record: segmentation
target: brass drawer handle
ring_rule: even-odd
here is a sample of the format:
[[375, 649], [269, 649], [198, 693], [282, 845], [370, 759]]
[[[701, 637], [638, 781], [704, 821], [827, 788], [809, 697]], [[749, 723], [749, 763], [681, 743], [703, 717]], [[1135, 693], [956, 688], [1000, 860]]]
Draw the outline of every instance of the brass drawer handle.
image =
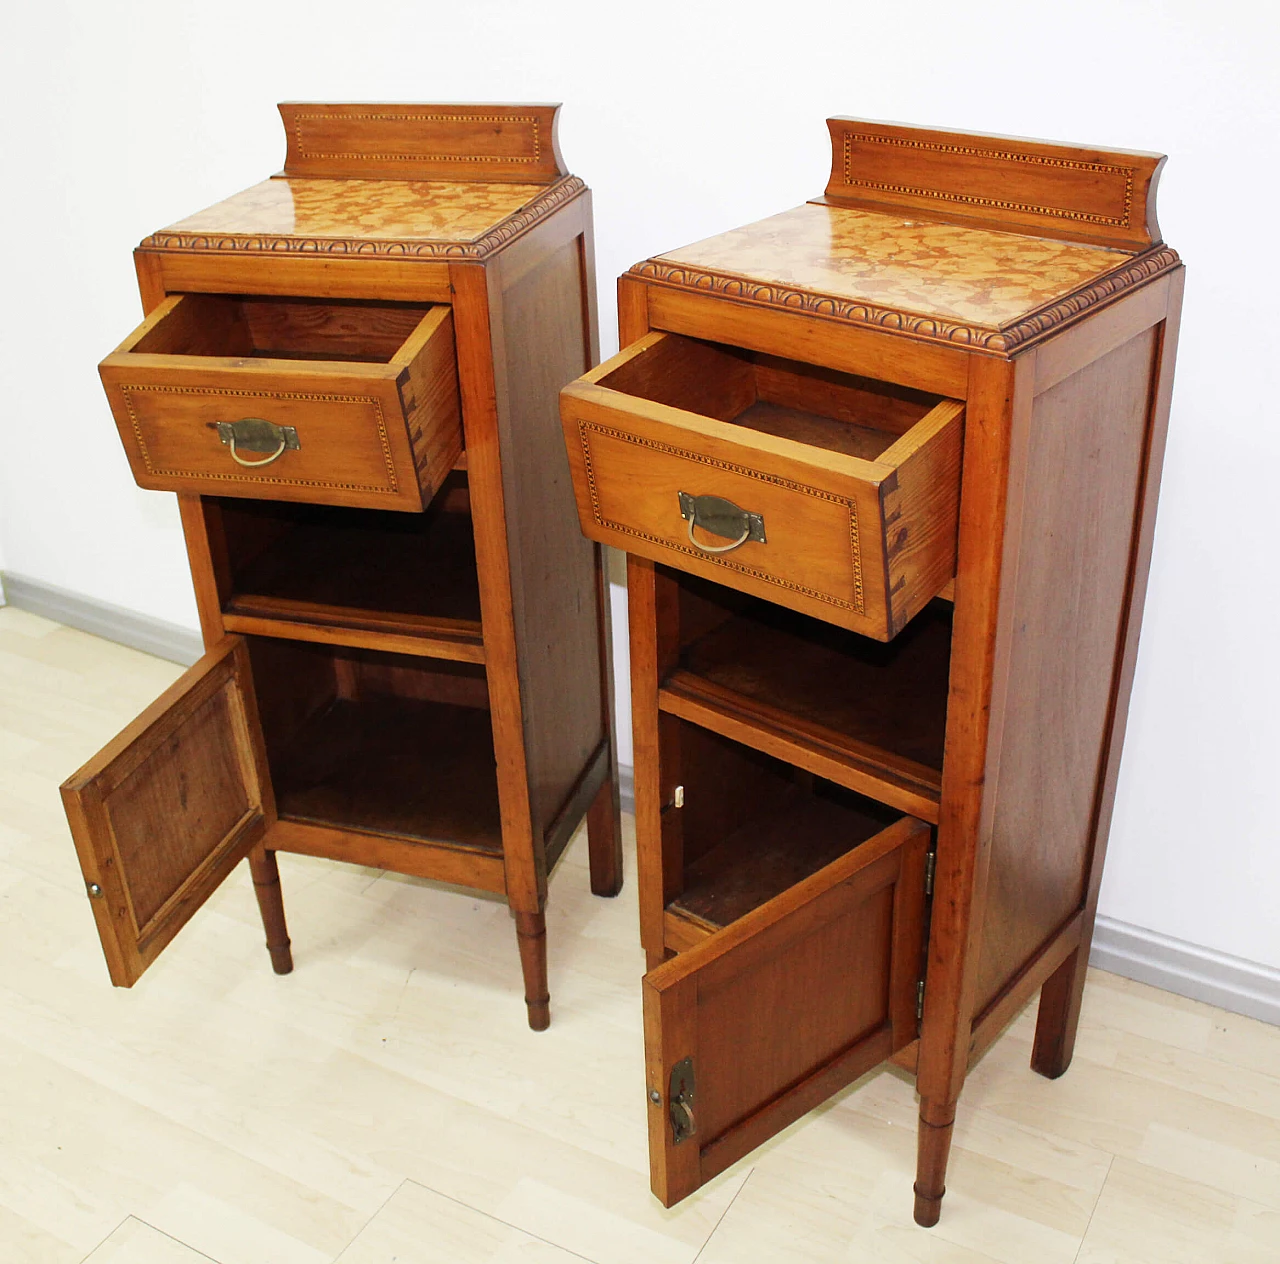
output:
[[[300, 450], [300, 444], [295, 427], [280, 426], [260, 418], [247, 418], [234, 422], [219, 422], [213, 423], [223, 444], [229, 446], [231, 456], [239, 465], [249, 468], [256, 468], [271, 464], [287, 450]], [[254, 452], [265, 452], [270, 454], [261, 460], [247, 460], [240, 455], [238, 449]]]
[[[761, 543], [767, 543], [763, 515], [744, 510], [724, 498], [709, 495], [695, 496], [680, 490], [678, 494], [681, 516], [688, 521], [688, 535], [690, 540], [700, 551], [713, 554], [732, 551], [750, 540]], [[694, 535], [694, 527], [701, 527], [708, 532], [731, 540], [728, 545], [716, 546], [703, 544]]]

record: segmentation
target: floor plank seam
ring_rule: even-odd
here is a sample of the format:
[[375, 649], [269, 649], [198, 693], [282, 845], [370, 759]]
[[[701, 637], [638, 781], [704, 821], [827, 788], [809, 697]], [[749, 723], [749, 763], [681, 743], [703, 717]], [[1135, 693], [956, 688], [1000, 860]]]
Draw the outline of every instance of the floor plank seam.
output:
[[191, 1252], [212, 1264], [222, 1264], [220, 1261], [179, 1238], [165, 1231], [136, 1215], [131, 1213], [126, 1215], [124, 1219], [86, 1258], [87, 1261], [122, 1228], [132, 1221], [165, 1238], [186, 1250]]
[[412, 1181], [409, 1177], [404, 1177], [391, 1191], [379, 1206], [366, 1221], [337, 1253], [333, 1258], [333, 1264], [337, 1264], [340, 1259], [354, 1244], [373, 1222], [386, 1208], [399, 1191]]
[[752, 1166], [743, 1181], [718, 1219], [694, 1258], [691, 1264], [697, 1264], [709, 1244], [755, 1171]]
[[1075, 1255], [1073, 1259], [1073, 1264], [1079, 1264], [1080, 1257], [1087, 1239], [1093, 1220], [1106, 1188], [1115, 1160], [1115, 1155], [1111, 1154], [1107, 1170], [1095, 1201]]
[[505, 1220], [501, 1217], [473, 1206], [456, 1197], [435, 1189], [411, 1178], [406, 1178], [405, 1184], [410, 1183], [468, 1210], [484, 1216], [513, 1230], [534, 1239], [583, 1261], [587, 1264], [600, 1264], [600, 1262], [584, 1255], [548, 1238]]
[[81, 1260], [81, 1264], [84, 1264], [113, 1236], [132, 1218], [131, 1214], [126, 1213], [125, 1217], [107, 1233], [105, 1237], [98, 1242]]

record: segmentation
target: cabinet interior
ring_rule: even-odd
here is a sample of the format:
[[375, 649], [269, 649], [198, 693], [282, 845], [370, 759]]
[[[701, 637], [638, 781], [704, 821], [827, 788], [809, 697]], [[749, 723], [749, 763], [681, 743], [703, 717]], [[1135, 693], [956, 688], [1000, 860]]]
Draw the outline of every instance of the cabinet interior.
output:
[[387, 364], [421, 322], [431, 305], [204, 294], [188, 294], [129, 350], [135, 353], [220, 357], [253, 357], [295, 360], [332, 360]]
[[488, 693], [484, 668], [474, 664], [249, 636], [254, 683], [278, 812], [282, 818], [421, 841], [443, 842], [500, 854], [501, 828]]
[[902, 818], [901, 812], [690, 723], [679, 721], [667, 728], [665, 745], [668, 755], [677, 749], [683, 797], [679, 823], [682, 857], [681, 873], [668, 902], [668, 912], [710, 930], [719, 929], [779, 895]]
[[452, 631], [479, 639], [481, 616], [468, 483], [465, 471], [454, 471], [426, 511], [420, 514], [229, 498], [213, 501], [221, 517], [227, 560], [223, 613], [349, 626], [386, 628], [404, 633]]
[[666, 651], [658, 705], [664, 710], [686, 715], [695, 707], [713, 723], [726, 716], [768, 735], [783, 737], [794, 748], [843, 765], [859, 778], [858, 787], [936, 824], [943, 756], [951, 638], [951, 604], [935, 599], [894, 639], [886, 644], [680, 572], [659, 567], [659, 583], [665, 587]]
[[888, 383], [727, 345], [669, 334], [601, 379], [599, 385], [633, 396], [844, 455], [870, 460], [880, 456], [939, 403], [942, 397]]

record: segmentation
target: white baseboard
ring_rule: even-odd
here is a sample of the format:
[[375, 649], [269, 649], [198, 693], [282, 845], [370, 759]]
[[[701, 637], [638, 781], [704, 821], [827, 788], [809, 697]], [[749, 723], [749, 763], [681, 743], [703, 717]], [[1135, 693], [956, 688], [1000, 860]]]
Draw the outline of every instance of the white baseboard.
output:
[[188, 628], [131, 611], [106, 602], [76, 594], [50, 584], [7, 571], [1, 575], [4, 598], [13, 606], [182, 665], [191, 665], [203, 652], [203, 643], [199, 633]]
[[[1110, 918], [1098, 916], [1089, 963], [1104, 970], [1280, 1026], [1280, 970], [1229, 955]], [[0, 601], [183, 665], [192, 664], [204, 650], [198, 632], [10, 572], [0, 573]], [[629, 765], [620, 766], [620, 789], [624, 810], [634, 812], [634, 770]]]
[[1116, 974], [1272, 1024], [1280, 1025], [1280, 970], [1213, 950], [1100, 915], [1096, 922], [1089, 964]]

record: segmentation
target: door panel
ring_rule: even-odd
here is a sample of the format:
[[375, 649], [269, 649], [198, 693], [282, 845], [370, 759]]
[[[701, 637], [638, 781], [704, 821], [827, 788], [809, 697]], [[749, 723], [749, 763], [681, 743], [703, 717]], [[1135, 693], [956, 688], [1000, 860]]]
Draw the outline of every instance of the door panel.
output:
[[[651, 1177], [655, 1194], [669, 1207], [847, 1084], [916, 1038], [915, 997], [924, 941], [924, 865], [930, 830], [922, 823], [906, 817], [778, 897], [650, 972], [643, 982], [649, 1099]], [[678, 1140], [672, 1107], [676, 1095], [675, 1116], [693, 1131]]]
[[262, 836], [275, 815], [245, 642], [233, 636], [218, 644], [62, 787], [62, 795], [112, 980], [118, 986], [130, 986]]

